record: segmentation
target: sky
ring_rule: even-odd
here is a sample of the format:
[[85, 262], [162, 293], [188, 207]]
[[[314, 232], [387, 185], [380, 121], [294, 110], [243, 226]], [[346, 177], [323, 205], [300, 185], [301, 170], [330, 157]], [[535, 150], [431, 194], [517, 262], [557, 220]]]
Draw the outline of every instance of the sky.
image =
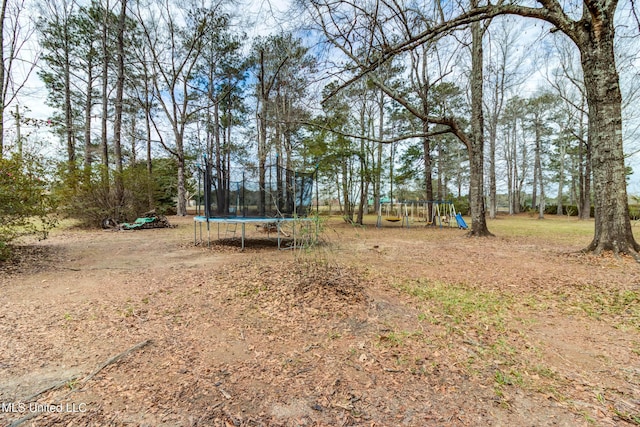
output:
[[[239, 0], [231, 3], [233, 8], [232, 12], [238, 12], [241, 30], [246, 32], [249, 39], [284, 29], [287, 24], [282, 18], [289, 6], [289, 0]], [[10, 111], [14, 111], [18, 103], [22, 116], [43, 121], [47, 121], [55, 111], [46, 104], [47, 90], [37, 73], [38, 67], [29, 73], [30, 66], [21, 66], [17, 71], [15, 81], [20, 82], [26, 82], [20, 92], [17, 100], [8, 107]], [[22, 125], [21, 132], [23, 136], [29, 133], [33, 136], [37, 136], [41, 143], [38, 149], [41, 154], [53, 156], [60, 151], [62, 145], [58, 137], [52, 135], [44, 128]], [[36, 32], [30, 31], [31, 34], [22, 52], [26, 64], [31, 63], [33, 57], [38, 55], [38, 37]], [[29, 8], [21, 13], [20, 18], [25, 28], [35, 29], [32, 19], [38, 15], [35, 5], [40, 0], [34, 0]], [[10, 116], [5, 125], [8, 144], [12, 144], [16, 135], [16, 123]]]
[[[259, 35], [265, 35], [283, 30], [295, 23], [290, 22], [291, 17], [285, 14], [289, 7], [290, 0], [244, 0], [234, 3], [235, 10], [239, 11], [240, 29], [246, 32], [249, 40]], [[46, 120], [54, 113], [46, 104], [47, 91], [34, 70], [30, 76], [18, 100], [22, 114], [34, 119]], [[61, 151], [62, 145], [56, 136], [51, 135], [44, 129], [31, 128], [23, 126], [22, 133], [35, 132], [43, 142], [41, 149], [43, 155], [52, 155]], [[640, 154], [636, 154], [627, 160], [628, 165], [634, 169], [635, 173], [631, 176], [629, 187], [629, 194], [640, 194]], [[529, 76], [525, 85], [519, 89], [519, 95], [526, 96], [536, 91], [545, 81], [543, 71], [539, 69]], [[538, 39], [543, 31], [540, 26], [532, 25], [522, 25], [520, 29], [519, 42], [530, 41]], [[37, 50], [37, 38], [34, 34], [25, 48], [25, 56], [32, 57]], [[15, 124], [10, 118], [6, 124], [8, 142], [15, 138]], [[627, 152], [640, 150], [640, 141], [636, 143], [634, 135], [627, 142]], [[636, 129], [638, 119], [625, 123], [625, 129], [630, 130]], [[540, 53], [534, 50], [530, 50], [533, 58]], [[11, 111], [15, 111], [15, 103], [9, 107]], [[31, 10], [29, 16], [35, 16]], [[24, 66], [21, 73], [26, 73]], [[26, 19], [27, 14], [21, 18]]]

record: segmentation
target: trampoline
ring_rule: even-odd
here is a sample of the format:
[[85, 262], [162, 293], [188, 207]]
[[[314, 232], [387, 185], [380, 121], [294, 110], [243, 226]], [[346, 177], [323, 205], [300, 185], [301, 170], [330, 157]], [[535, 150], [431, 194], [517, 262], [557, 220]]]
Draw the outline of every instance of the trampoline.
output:
[[198, 241], [197, 227], [200, 223], [200, 241], [203, 242], [202, 223], [207, 225], [207, 243], [211, 244], [210, 225], [215, 223], [218, 228], [218, 239], [220, 239], [220, 225], [225, 224], [227, 228], [225, 235], [231, 233], [236, 238], [237, 224], [241, 227], [241, 248], [245, 249], [246, 233], [246, 224], [264, 225], [267, 232], [274, 227], [277, 235], [278, 249], [282, 249], [282, 237], [289, 237], [282, 229], [283, 225], [291, 226], [293, 237], [293, 247], [304, 246], [310, 239], [317, 240], [317, 227], [312, 231], [311, 222], [317, 223], [315, 218], [306, 217], [311, 210], [313, 199], [313, 188], [317, 167], [310, 171], [297, 171], [285, 168], [278, 163], [266, 166], [262, 171], [254, 168], [230, 169], [218, 169], [204, 156], [203, 161], [204, 168], [199, 168], [199, 180], [203, 185], [203, 212], [194, 217], [194, 244]]
[[[245, 249], [246, 228], [246, 224], [276, 224], [277, 241], [278, 249], [282, 249], [281, 245], [283, 234], [281, 227], [283, 223], [292, 223], [294, 232], [293, 234], [294, 248], [296, 244], [295, 224], [301, 222], [312, 222], [315, 218], [298, 218], [266, 217], [218, 217], [194, 216], [194, 244], [197, 244], [197, 232], [196, 225], [204, 223], [210, 224], [213, 223], [218, 225], [223, 224], [239, 224], [241, 228], [241, 249]], [[210, 244], [210, 228], [207, 226], [207, 239]], [[220, 233], [218, 227], [218, 238]]]

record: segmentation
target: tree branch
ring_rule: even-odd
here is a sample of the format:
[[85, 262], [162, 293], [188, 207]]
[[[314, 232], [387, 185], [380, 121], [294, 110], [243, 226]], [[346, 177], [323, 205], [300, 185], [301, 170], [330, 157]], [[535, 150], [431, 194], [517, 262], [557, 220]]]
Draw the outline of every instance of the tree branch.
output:
[[336, 87], [323, 101], [324, 102], [342, 90], [370, 73], [399, 54], [413, 50], [417, 47], [448, 34], [474, 22], [488, 20], [501, 15], [516, 15], [524, 17], [539, 19], [551, 23], [576, 42], [579, 35], [576, 22], [570, 19], [564, 12], [556, 0], [537, 0], [544, 6], [540, 8], [523, 6], [512, 4], [501, 4], [476, 7], [454, 18], [433, 27], [429, 28], [393, 46], [381, 46], [382, 50], [374, 56], [367, 62], [358, 59], [340, 43], [337, 37], [329, 33], [325, 20], [320, 16], [321, 25], [323, 32], [329, 41], [351, 59], [359, 67], [359, 72], [349, 79]]
[[447, 127], [446, 129], [436, 130], [426, 133], [417, 133], [407, 134], [388, 139], [382, 139], [363, 135], [353, 134], [336, 129], [332, 127], [324, 126], [317, 123], [301, 121], [296, 123], [298, 123], [336, 134], [348, 138], [357, 139], [384, 144], [391, 144], [409, 139], [431, 137], [450, 133], [454, 133], [451, 127]]

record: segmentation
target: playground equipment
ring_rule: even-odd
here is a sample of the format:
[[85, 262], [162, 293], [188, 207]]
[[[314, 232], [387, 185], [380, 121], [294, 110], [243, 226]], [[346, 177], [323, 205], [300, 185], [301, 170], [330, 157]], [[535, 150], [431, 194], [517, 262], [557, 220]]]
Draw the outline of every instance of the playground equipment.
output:
[[422, 222], [429, 226], [435, 226], [440, 228], [449, 227], [455, 227], [467, 229], [466, 223], [460, 214], [456, 212], [453, 202], [440, 200], [434, 201], [408, 201], [385, 203], [380, 204], [378, 211], [377, 228], [382, 227], [383, 219], [390, 222], [402, 222], [401, 227], [407, 227], [416, 222]]
[[464, 230], [468, 229], [468, 227], [465, 221], [460, 213], [455, 214], [455, 218], [459, 228]]
[[[317, 226], [313, 232], [309, 224], [315, 220], [306, 216], [311, 210], [313, 198], [313, 187], [316, 170], [309, 172], [302, 172], [286, 169], [276, 164], [265, 167], [262, 181], [258, 170], [249, 169], [225, 171], [224, 176], [214, 175], [212, 164], [204, 157], [204, 168], [199, 168], [199, 182], [203, 183], [202, 191], [204, 204], [204, 215], [194, 216], [194, 245], [203, 241], [202, 225], [206, 223], [207, 237], [207, 244], [210, 245], [210, 224], [215, 223], [218, 229], [218, 239], [221, 238], [221, 224], [225, 227], [224, 238], [235, 238], [238, 224], [241, 230], [240, 236], [242, 250], [245, 246], [246, 232], [246, 224], [254, 224], [268, 231], [274, 229], [277, 237], [278, 248], [281, 249], [283, 238], [291, 236], [291, 241], [287, 248], [305, 246], [317, 239]], [[291, 228], [289, 234], [283, 230], [285, 224]], [[200, 238], [198, 239], [197, 227], [198, 223], [200, 227]], [[197, 198], [200, 199], [200, 187]]]
[[379, 229], [382, 225], [383, 216], [386, 221], [394, 223], [402, 221], [401, 226], [404, 227], [409, 227], [409, 223], [408, 208], [406, 203], [401, 202], [395, 203], [391, 202], [379, 203], [377, 226]]

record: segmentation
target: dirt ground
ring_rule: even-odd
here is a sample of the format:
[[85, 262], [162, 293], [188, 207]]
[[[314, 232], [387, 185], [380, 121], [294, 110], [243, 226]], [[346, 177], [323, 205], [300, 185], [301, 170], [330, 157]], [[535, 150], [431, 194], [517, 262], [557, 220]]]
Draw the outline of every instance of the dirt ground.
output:
[[218, 241], [216, 228], [211, 246], [195, 245], [192, 218], [171, 218], [177, 228], [113, 232], [68, 229], [54, 232], [50, 239], [20, 248], [20, 259], [0, 265], [0, 290], [4, 299], [0, 311], [0, 422], [5, 425], [66, 426], [594, 426], [640, 425], [640, 267], [631, 258], [595, 257], [575, 253], [589, 240], [518, 236], [470, 239], [457, 229], [351, 227], [336, 221], [325, 224], [320, 246], [312, 250], [279, 250], [249, 225], [247, 248], [241, 252], [237, 241]]

